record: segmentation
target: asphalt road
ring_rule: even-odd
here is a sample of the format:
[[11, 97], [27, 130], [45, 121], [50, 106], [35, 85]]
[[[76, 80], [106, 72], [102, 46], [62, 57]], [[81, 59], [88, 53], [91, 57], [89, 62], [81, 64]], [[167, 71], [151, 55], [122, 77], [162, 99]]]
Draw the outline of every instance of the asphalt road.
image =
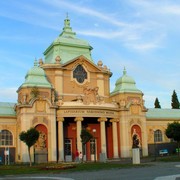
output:
[[174, 162], [166, 163], [158, 162], [154, 162], [152, 163], [148, 163], [148, 166], [140, 167], [136, 167], [124, 169], [113, 169], [109, 170], [93, 171], [87, 171], [79, 172], [67, 173], [43, 175], [33, 175], [13, 176], [8, 176], [0, 177], [0, 180], [13, 180], [18, 179], [18, 180], [22, 179], [24, 180], [29, 179], [38, 180], [42, 179], [51, 180], [73, 180], [71, 179], [78, 180], [180, 180], [180, 162]]

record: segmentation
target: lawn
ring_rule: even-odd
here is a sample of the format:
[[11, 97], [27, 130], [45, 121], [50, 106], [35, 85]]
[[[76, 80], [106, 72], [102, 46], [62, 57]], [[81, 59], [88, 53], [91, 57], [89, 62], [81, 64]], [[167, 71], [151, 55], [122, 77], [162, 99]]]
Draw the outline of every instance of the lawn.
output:
[[53, 164], [44, 164], [34, 165], [31, 167], [30, 167], [27, 165], [1, 165], [0, 168], [0, 176], [5, 175], [9, 175], [28, 174], [40, 174], [57, 173], [78, 171], [95, 171], [107, 169], [122, 168], [142, 167], [147, 165], [144, 164], [134, 165], [127, 163], [122, 163], [124, 164], [118, 163], [103, 163], [98, 162], [94, 163], [81, 163], [77, 164], [73, 163]]
[[[105, 170], [119, 168], [134, 168], [151, 166], [153, 164], [150, 162], [154, 161], [154, 157], [148, 157], [141, 159], [141, 164], [137, 165], [133, 165], [131, 161], [132, 160], [124, 161], [113, 161], [104, 163], [98, 162], [94, 162], [76, 163], [72, 163], [52, 164], [38, 164], [34, 165], [31, 167], [28, 165], [17, 164], [13, 165], [0, 165], [0, 176], [7, 175], [11, 175], [30, 174], [48, 174], [57, 173], [81, 171], [92, 171]], [[176, 156], [172, 156], [156, 157], [156, 161], [171, 162], [180, 161], [180, 157]]]
[[172, 155], [170, 156], [158, 157], [158, 159], [156, 160], [163, 162], [180, 162], [180, 156], [176, 155]]

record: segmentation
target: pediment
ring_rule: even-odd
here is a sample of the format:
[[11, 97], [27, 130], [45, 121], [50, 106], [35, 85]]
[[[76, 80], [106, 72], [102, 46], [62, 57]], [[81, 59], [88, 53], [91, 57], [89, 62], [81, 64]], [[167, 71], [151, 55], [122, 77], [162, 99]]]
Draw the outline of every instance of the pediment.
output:
[[80, 56], [79, 56], [64, 64], [62, 66], [64, 69], [73, 70], [79, 65], [81, 65], [85, 67], [89, 72], [100, 72], [104, 71], [102, 67], [100, 67], [92, 62], [82, 55]]

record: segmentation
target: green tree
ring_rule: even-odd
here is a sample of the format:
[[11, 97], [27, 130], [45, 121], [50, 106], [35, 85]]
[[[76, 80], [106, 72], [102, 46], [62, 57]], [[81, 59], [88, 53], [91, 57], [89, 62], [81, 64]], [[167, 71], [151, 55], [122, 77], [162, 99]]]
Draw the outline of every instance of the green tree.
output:
[[[87, 143], [88, 142], [93, 138], [93, 136], [88, 130], [84, 129], [83, 130], [82, 128], [81, 133], [80, 135], [82, 144], [83, 147], [82, 147], [84, 151], [85, 147], [85, 146]], [[83, 162], [83, 157], [82, 160]]]
[[161, 108], [160, 103], [157, 97], [156, 96], [155, 103], [154, 104], [155, 108]]
[[38, 131], [34, 128], [30, 128], [30, 129], [25, 132], [26, 131], [22, 131], [19, 135], [20, 140], [22, 141], [27, 145], [28, 149], [29, 158], [30, 162], [30, 166], [32, 166], [32, 163], [30, 154], [30, 150], [31, 146], [33, 146], [35, 144], [39, 137], [39, 131]]
[[178, 98], [175, 90], [174, 89], [172, 96], [172, 102], [171, 103], [172, 109], [179, 109], [179, 105], [180, 106]]
[[180, 144], [180, 123], [178, 122], [174, 122], [172, 123], [168, 123], [167, 129], [165, 131], [166, 136], [171, 139], [172, 139], [177, 142], [178, 148], [179, 150]]

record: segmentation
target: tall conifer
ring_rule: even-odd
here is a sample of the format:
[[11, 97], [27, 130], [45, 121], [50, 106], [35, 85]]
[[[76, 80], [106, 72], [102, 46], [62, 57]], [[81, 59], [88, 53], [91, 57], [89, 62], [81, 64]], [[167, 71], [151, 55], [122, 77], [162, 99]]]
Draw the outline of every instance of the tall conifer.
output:
[[178, 98], [175, 90], [174, 89], [172, 96], [172, 102], [171, 103], [172, 109], [179, 109], [179, 105], [180, 106]]
[[155, 107], [153, 108], [161, 108], [160, 103], [157, 97], [156, 97], [154, 105]]

